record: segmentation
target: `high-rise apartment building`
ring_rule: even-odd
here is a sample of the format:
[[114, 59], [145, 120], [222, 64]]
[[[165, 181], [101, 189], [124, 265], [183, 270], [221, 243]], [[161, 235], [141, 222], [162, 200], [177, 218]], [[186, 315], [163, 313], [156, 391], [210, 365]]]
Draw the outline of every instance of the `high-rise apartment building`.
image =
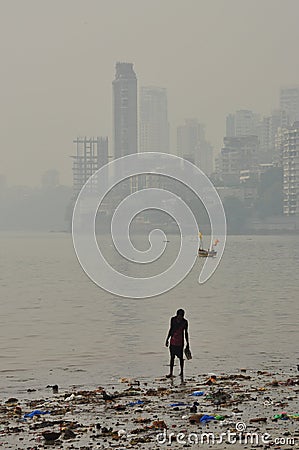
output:
[[226, 118], [226, 137], [240, 137], [244, 136], [257, 135], [258, 131], [259, 115], [249, 110], [238, 110], [233, 114], [229, 114]]
[[299, 215], [299, 120], [291, 126], [282, 130], [282, 140], [281, 144], [282, 154], [283, 176], [284, 209], [284, 215]]
[[213, 173], [214, 167], [213, 160], [214, 162], [214, 152], [213, 147], [210, 143], [205, 140], [200, 141], [199, 151], [198, 160], [196, 164], [205, 174], [209, 176]]
[[185, 119], [185, 124], [177, 127], [177, 152], [178, 156], [188, 160], [194, 164], [196, 164], [197, 156], [199, 149], [200, 142], [201, 138], [201, 130], [200, 125], [197, 119]]
[[139, 121], [140, 125], [139, 132], [139, 152], [162, 152], [169, 153], [169, 126], [168, 119], [167, 96], [167, 92], [165, 88], [157, 87], [141, 87], [140, 92], [140, 110]]
[[112, 84], [113, 86], [113, 96], [114, 138], [114, 157], [117, 158], [138, 152], [137, 138], [137, 80], [132, 63], [116, 62], [116, 74]]
[[289, 125], [292, 125], [295, 121], [299, 121], [299, 86], [288, 86], [286, 87], [282, 87], [280, 91], [280, 109], [286, 112], [288, 119]]
[[201, 169], [205, 174], [210, 175], [213, 171], [213, 147], [205, 140], [205, 129], [204, 125], [200, 124], [197, 119], [185, 119], [185, 124], [181, 126], [177, 127], [177, 155], [191, 162]]
[[[267, 155], [270, 153], [271, 149], [271, 116], [264, 116], [261, 120], [259, 124], [258, 130], [258, 134], [260, 145], [260, 151], [261, 155]], [[266, 161], [262, 161], [260, 162], [264, 162]]]
[[259, 144], [258, 137], [253, 135], [248, 136], [234, 137], [224, 137], [224, 146], [221, 150], [218, 160], [218, 171], [223, 181], [229, 184], [239, 183], [240, 179], [240, 173], [245, 170], [254, 173], [257, 171], [258, 161], [258, 152]]
[[257, 130], [259, 118], [257, 114], [249, 110], [238, 110], [235, 114], [235, 136], [238, 137], [244, 136], [257, 135]]
[[285, 111], [277, 109], [278, 110], [273, 110], [271, 115], [263, 117], [259, 124], [258, 135], [260, 142], [260, 150], [259, 163], [277, 163], [277, 156], [275, 148], [275, 142], [277, 133], [279, 128], [284, 128], [288, 125], [288, 120]]

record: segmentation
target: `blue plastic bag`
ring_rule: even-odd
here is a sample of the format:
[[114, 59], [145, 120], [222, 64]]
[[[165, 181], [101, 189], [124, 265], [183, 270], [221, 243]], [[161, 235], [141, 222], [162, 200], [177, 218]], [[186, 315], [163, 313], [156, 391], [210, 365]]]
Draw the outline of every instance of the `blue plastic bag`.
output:
[[128, 403], [128, 406], [143, 405], [144, 403], [144, 402], [140, 400], [136, 400], [138, 401]]
[[214, 416], [204, 415], [200, 418], [200, 422], [205, 423], [206, 423], [212, 420], [215, 420], [215, 417]]
[[24, 417], [25, 418], [32, 418], [36, 415], [52, 414], [48, 411], [35, 410], [30, 413], [25, 414]]

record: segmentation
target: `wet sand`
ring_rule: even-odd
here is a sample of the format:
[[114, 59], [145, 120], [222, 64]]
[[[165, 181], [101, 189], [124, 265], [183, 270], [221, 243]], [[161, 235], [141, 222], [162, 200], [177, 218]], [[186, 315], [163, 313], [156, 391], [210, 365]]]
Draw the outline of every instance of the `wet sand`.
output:
[[[232, 444], [234, 449], [272, 448], [285, 450], [298, 447], [299, 441], [299, 374], [295, 368], [277, 372], [243, 369], [233, 373], [218, 373], [215, 378], [209, 374], [202, 374], [192, 377], [187, 377], [183, 384], [178, 376], [170, 380], [163, 377], [158, 379], [140, 378], [138, 380], [122, 378], [106, 386], [99, 386], [92, 390], [84, 390], [73, 386], [67, 391], [52, 393], [53, 387], [47, 387], [48, 396], [42, 395], [40, 391], [27, 392], [25, 398], [0, 398], [0, 446], [4, 449], [36, 449], [51, 448], [87, 450], [101, 448], [131, 449], [178, 448], [205, 448], [220, 449], [229, 448]], [[190, 411], [194, 401], [198, 403], [196, 412]], [[196, 390], [199, 395], [192, 395]], [[25, 416], [32, 413], [32, 417]]]

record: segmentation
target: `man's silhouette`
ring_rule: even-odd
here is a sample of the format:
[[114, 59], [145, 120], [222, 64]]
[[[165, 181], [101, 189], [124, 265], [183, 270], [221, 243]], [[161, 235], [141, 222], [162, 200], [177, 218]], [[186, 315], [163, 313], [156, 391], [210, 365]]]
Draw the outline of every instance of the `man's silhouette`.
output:
[[167, 336], [165, 345], [168, 347], [170, 338], [170, 344], [169, 348], [170, 352], [170, 372], [167, 376], [167, 378], [173, 377], [173, 373], [174, 363], [175, 357], [178, 357], [180, 361], [180, 376], [183, 380], [184, 372], [184, 360], [183, 356], [184, 344], [184, 337], [186, 341], [186, 348], [190, 349], [189, 348], [188, 322], [184, 317], [185, 312], [183, 309], [178, 309], [176, 315], [170, 319], [170, 328]]

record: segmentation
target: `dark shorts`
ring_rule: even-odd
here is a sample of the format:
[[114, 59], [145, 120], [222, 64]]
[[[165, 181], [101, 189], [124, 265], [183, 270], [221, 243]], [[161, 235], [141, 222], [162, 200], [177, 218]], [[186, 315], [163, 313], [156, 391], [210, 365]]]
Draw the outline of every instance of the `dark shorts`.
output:
[[170, 345], [169, 350], [170, 348], [170, 355], [173, 357], [177, 356], [179, 359], [183, 358], [183, 346], [180, 346]]

